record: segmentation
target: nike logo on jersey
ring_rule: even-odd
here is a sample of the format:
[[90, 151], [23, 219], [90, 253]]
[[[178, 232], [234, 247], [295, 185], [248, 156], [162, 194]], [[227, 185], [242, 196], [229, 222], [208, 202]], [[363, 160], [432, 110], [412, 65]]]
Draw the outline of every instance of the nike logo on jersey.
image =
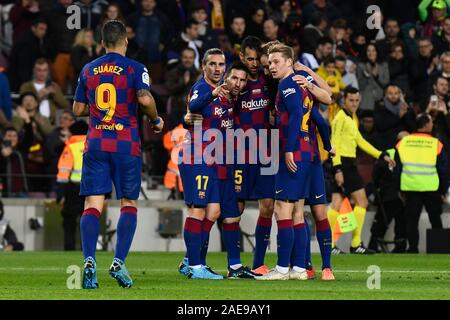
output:
[[296, 93], [296, 92], [295, 88], [289, 88], [287, 89], [282, 91], [282, 92], [285, 97], [285, 98], [292, 94]]
[[324, 194], [317, 196], [316, 194], [315, 199], [318, 199], [322, 197], [323, 195]]
[[284, 190], [280, 190], [276, 191], [276, 194], [278, 194], [282, 192]]

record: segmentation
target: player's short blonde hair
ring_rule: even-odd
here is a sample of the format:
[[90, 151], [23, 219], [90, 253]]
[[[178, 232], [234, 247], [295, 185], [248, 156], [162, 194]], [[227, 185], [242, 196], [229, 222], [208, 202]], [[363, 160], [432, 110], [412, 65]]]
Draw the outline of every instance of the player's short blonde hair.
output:
[[294, 60], [294, 56], [295, 56], [293, 48], [284, 44], [283, 44], [279, 43], [281, 44], [276, 44], [269, 47], [268, 52], [268, 54], [279, 53], [281, 53], [284, 58], [286, 59], [290, 59]]

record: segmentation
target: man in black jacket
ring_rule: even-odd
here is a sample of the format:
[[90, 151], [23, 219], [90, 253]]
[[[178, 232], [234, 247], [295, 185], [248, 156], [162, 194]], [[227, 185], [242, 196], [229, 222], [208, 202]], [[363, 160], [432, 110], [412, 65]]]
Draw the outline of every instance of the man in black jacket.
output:
[[[400, 192], [396, 177], [385, 161], [377, 161], [373, 173], [373, 178], [376, 192], [377, 208], [376, 214], [371, 229], [371, 238], [368, 247], [375, 251], [379, 252], [379, 240], [383, 240], [386, 232], [392, 220], [395, 220], [394, 238], [395, 246], [392, 253], [404, 253], [406, 250], [406, 221], [404, 204], [400, 197]], [[386, 151], [392, 159], [395, 153], [395, 148], [391, 148]], [[403, 131], [398, 134], [398, 140], [410, 133]]]
[[49, 46], [46, 35], [47, 33], [47, 23], [43, 20], [38, 19], [34, 21], [30, 30], [21, 35], [21, 37], [16, 41], [11, 50], [9, 58], [9, 74], [8, 74], [11, 86], [11, 90], [18, 91], [21, 84], [28, 81], [32, 78], [33, 67], [36, 60], [41, 57], [48, 58], [50, 53], [49, 50]]
[[394, 147], [397, 140], [397, 135], [402, 131], [413, 132], [415, 129], [415, 115], [413, 110], [405, 102], [400, 88], [391, 84], [385, 90], [384, 98], [377, 104], [374, 112], [375, 122], [375, 126], [379, 134], [379, 145], [376, 146], [383, 151]]

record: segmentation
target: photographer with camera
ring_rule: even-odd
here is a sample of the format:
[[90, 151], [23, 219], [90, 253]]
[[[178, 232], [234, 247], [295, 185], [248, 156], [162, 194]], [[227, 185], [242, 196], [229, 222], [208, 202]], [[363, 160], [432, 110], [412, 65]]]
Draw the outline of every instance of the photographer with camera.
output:
[[28, 157], [28, 152], [33, 142], [34, 137], [31, 118], [24, 108], [20, 106], [16, 108], [16, 117], [20, 118], [23, 124], [22, 126], [24, 131], [23, 138], [19, 141], [19, 132], [13, 127], [6, 128], [2, 143], [1, 142], [0, 163], [0, 175], [1, 187], [4, 197], [24, 197], [28, 191], [28, 185], [26, 175], [26, 165]]

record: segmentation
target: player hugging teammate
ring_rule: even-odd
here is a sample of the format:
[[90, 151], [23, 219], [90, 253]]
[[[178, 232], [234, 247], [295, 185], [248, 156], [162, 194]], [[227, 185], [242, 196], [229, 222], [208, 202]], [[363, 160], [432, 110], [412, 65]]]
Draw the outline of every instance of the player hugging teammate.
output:
[[[178, 270], [190, 278], [219, 279], [224, 278], [208, 268], [206, 261], [209, 233], [213, 224], [220, 216], [224, 221], [222, 235], [228, 254], [228, 278], [254, 278], [262, 280], [308, 279], [316, 276], [311, 264], [309, 227], [304, 223], [303, 210], [304, 200], [308, 199], [316, 221], [317, 236], [322, 256], [322, 280], [334, 280], [330, 260], [331, 252], [331, 233], [325, 211], [325, 193], [323, 173], [317, 143], [316, 126], [320, 133], [326, 150], [333, 155], [335, 151], [331, 147], [328, 126], [318, 111], [318, 103], [330, 104], [330, 88], [313, 71], [298, 64], [294, 73], [294, 56], [290, 47], [277, 43], [268, 44], [264, 53], [261, 41], [255, 37], [246, 37], [241, 46], [240, 60], [245, 67], [245, 80], [242, 87], [236, 84], [233, 93], [231, 80], [242, 68], [235, 64], [227, 72], [223, 81], [222, 76], [225, 68], [223, 53], [217, 49], [209, 49], [203, 59], [204, 77], [196, 83], [192, 89], [188, 104], [188, 114], [185, 119], [188, 125], [193, 125], [192, 119], [201, 119], [203, 136], [207, 129], [214, 128], [233, 112], [233, 129], [240, 129], [244, 135], [251, 129], [258, 134], [261, 129], [269, 130], [274, 126], [280, 130], [281, 157], [275, 159], [280, 168], [276, 174], [268, 175], [263, 174], [264, 164], [259, 160], [255, 163], [250, 160], [254, 148], [265, 147], [273, 155], [278, 150], [270, 150], [270, 139], [264, 147], [259, 138], [256, 144], [244, 139], [239, 140], [234, 154], [238, 164], [206, 165], [202, 155], [192, 155], [195, 134], [192, 126], [187, 144], [191, 147], [188, 153], [190, 161], [186, 162], [186, 149], [181, 152], [183, 159], [180, 168], [183, 184], [189, 188], [185, 195], [185, 201], [189, 208], [189, 215], [185, 224], [185, 238], [187, 253]], [[242, 266], [239, 257], [239, 221], [245, 207], [245, 200], [258, 200], [260, 212], [255, 231], [256, 244], [252, 270]], [[278, 226], [278, 266], [271, 271], [264, 263], [274, 211]], [[261, 70], [261, 60], [267, 57], [267, 48], [271, 49], [272, 57], [270, 75]], [[202, 142], [197, 136], [203, 154], [209, 143]], [[274, 105], [277, 111], [276, 123], [271, 123], [271, 116], [274, 112]], [[280, 79], [276, 103], [273, 94]], [[228, 192], [231, 188], [237, 192], [232, 194]], [[237, 159], [238, 154], [246, 159]]]

